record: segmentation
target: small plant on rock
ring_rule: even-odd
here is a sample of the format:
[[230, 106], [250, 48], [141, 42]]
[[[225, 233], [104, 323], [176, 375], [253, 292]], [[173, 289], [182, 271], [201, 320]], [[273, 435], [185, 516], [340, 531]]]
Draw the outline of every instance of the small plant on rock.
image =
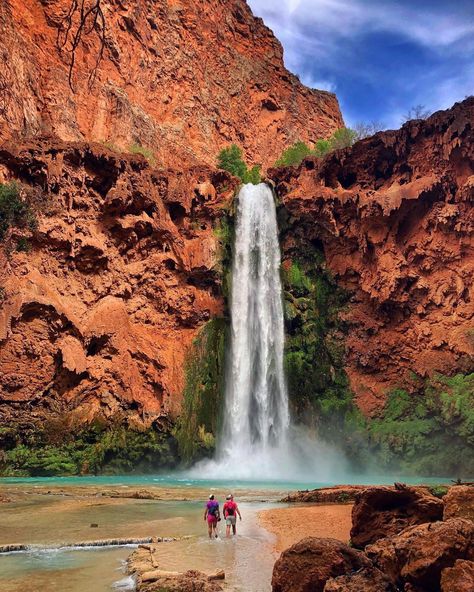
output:
[[28, 203], [21, 196], [20, 188], [19, 184], [13, 182], [6, 184], [0, 184], [0, 241], [4, 240], [8, 232], [11, 227], [33, 230], [37, 227], [37, 222], [35, 214], [33, 210]]

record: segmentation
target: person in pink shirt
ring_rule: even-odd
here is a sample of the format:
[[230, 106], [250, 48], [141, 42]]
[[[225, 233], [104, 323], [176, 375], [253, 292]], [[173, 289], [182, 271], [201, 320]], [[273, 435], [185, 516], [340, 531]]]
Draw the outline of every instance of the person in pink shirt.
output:
[[204, 517], [204, 521], [207, 521], [209, 538], [215, 537], [216, 538], [218, 537], [217, 532], [217, 524], [220, 519], [220, 515], [219, 504], [217, 500], [215, 500], [215, 496], [211, 494], [205, 508]]
[[236, 515], [238, 515], [240, 520], [242, 519], [238, 506], [234, 501], [232, 493], [226, 497], [226, 501], [223, 507], [223, 511], [224, 517], [226, 521], [226, 537], [230, 537], [230, 530], [232, 526], [233, 535], [236, 535]]

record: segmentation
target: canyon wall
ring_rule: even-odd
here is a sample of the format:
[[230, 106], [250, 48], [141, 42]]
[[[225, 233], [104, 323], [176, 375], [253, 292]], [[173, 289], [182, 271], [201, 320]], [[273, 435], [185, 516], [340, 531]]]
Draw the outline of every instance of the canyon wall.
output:
[[436, 113], [428, 119], [408, 122], [400, 130], [383, 132], [359, 142], [351, 148], [335, 152], [323, 160], [308, 157], [299, 168], [269, 170], [287, 218], [283, 247], [285, 264], [314, 247], [324, 250], [326, 268], [349, 296], [339, 314], [345, 338], [344, 366], [357, 406], [368, 416], [375, 416], [385, 405], [388, 393], [397, 388], [415, 390], [420, 381], [439, 373], [443, 375], [468, 374], [474, 371], [474, 133], [474, 99], [470, 98], [447, 111]]
[[98, 416], [113, 418], [118, 416], [144, 426], [169, 423], [179, 413], [184, 382], [184, 356], [198, 329], [213, 316], [223, 315], [219, 242], [213, 230], [234, 192], [237, 180], [203, 166], [177, 171], [153, 171], [143, 157], [120, 156], [99, 145], [59, 142], [52, 144], [5, 145], [0, 151], [0, 182], [19, 181], [21, 197], [31, 203], [38, 221], [34, 229], [11, 228], [0, 251], [0, 282], [2, 286], [0, 318], [0, 421], [22, 424], [72, 412], [84, 424]]
[[85, 9], [100, 6], [100, 12], [93, 10], [81, 28], [78, 10], [71, 13], [72, 0], [6, 0], [0, 4], [0, 54], [3, 62], [0, 72], [0, 139], [52, 135], [67, 141], [89, 140], [106, 143], [123, 151], [146, 149], [159, 166], [179, 168], [185, 164], [215, 164], [218, 150], [234, 142], [242, 147], [248, 160], [254, 164], [271, 165], [288, 145], [299, 139], [311, 141], [328, 136], [343, 123], [336, 97], [331, 93], [306, 88], [284, 68], [282, 46], [260, 19], [255, 18], [244, 0], [84, 0]]

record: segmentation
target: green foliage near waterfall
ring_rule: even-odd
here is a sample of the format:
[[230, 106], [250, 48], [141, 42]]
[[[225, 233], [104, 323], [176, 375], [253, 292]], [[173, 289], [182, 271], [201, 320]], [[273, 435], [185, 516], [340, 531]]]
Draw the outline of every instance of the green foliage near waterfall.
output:
[[224, 386], [226, 329], [227, 325], [225, 319], [215, 318], [210, 320], [202, 327], [187, 354], [185, 365], [185, 383], [182, 412], [175, 432], [179, 448], [180, 456], [185, 463], [210, 455], [214, 449], [215, 437], [219, 430], [223, 399]]
[[125, 425], [118, 417], [116, 421], [107, 422], [98, 418], [86, 426], [74, 425], [66, 415], [49, 419], [40, 425], [20, 426], [11, 425], [0, 428], [0, 476], [53, 476], [60, 475], [140, 473], [154, 471], [176, 465], [177, 459], [177, 449], [176, 442], [169, 432], [156, 426], [145, 428]]
[[367, 426], [371, 447], [382, 465], [386, 467], [399, 466], [402, 470], [419, 474], [448, 475], [471, 477], [474, 473], [474, 459], [472, 452], [474, 445], [474, 373], [465, 375], [461, 374], [449, 377], [438, 374], [425, 380], [421, 380], [417, 388], [411, 393], [403, 389], [396, 389], [389, 394], [384, 410], [379, 417], [367, 422]]
[[314, 144], [312, 148], [302, 141], [298, 141], [286, 149], [275, 163], [275, 167], [286, 166], [298, 166], [306, 156], [314, 156], [321, 158], [327, 154], [335, 150], [351, 146], [353, 145], [357, 138], [357, 132], [349, 128], [340, 128], [333, 133], [328, 139], [318, 139]]
[[403, 386], [388, 393], [386, 405], [375, 418], [365, 418], [354, 404], [354, 399], [344, 367], [345, 340], [351, 328], [345, 324], [343, 312], [349, 304], [349, 294], [340, 289], [325, 267], [323, 253], [311, 243], [292, 248], [293, 259], [284, 261], [282, 272], [284, 295], [286, 332], [285, 365], [291, 406], [294, 417], [314, 430], [326, 441], [343, 450], [354, 468], [388, 471], [398, 470], [406, 474], [443, 476], [470, 477], [474, 474], [474, 374], [460, 374], [450, 377], [437, 374], [425, 379], [411, 377], [409, 387], [401, 380]]
[[237, 177], [244, 183], [248, 183], [257, 184], [261, 182], [260, 166], [258, 164], [248, 169], [247, 165], [243, 159], [242, 150], [235, 144], [221, 150], [218, 156], [217, 164], [218, 168], [225, 170]]
[[338, 314], [347, 304], [348, 294], [339, 288], [324, 266], [324, 256], [315, 248], [311, 248], [298, 260], [294, 259], [283, 267], [282, 275], [284, 290], [285, 320], [286, 326], [285, 367], [291, 404], [295, 417], [316, 428], [323, 437], [331, 439], [335, 432], [339, 435], [346, 423], [350, 423], [357, 414], [352, 399], [343, 365], [344, 351], [344, 331]]

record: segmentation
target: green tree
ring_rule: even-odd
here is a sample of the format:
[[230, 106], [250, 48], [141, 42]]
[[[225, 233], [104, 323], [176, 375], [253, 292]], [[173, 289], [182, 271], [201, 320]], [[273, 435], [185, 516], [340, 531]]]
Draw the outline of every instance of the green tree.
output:
[[17, 183], [13, 182], [8, 184], [0, 184], [0, 240], [4, 239], [10, 227], [25, 228], [32, 230], [36, 228], [37, 222], [35, 215], [29, 204], [20, 197], [20, 188]]
[[298, 141], [284, 151], [279, 159], [275, 162], [275, 166], [298, 166], [303, 160], [307, 156], [311, 155], [311, 150], [307, 144], [302, 141]]
[[221, 150], [218, 156], [217, 166], [221, 169], [225, 170], [237, 177], [244, 183], [248, 183], [257, 184], [261, 182], [260, 165], [255, 165], [249, 170], [242, 156], [242, 149], [235, 144]]
[[340, 128], [334, 132], [329, 141], [332, 150], [340, 149], [352, 146], [356, 140], [356, 132], [349, 128]]
[[235, 144], [221, 150], [218, 157], [217, 167], [229, 172], [233, 175], [239, 178], [244, 182], [244, 178], [247, 173], [247, 167], [242, 157], [242, 150]]
[[312, 154], [319, 158], [323, 157], [331, 151], [331, 144], [329, 140], [324, 139], [321, 139], [317, 140], [312, 151]]

